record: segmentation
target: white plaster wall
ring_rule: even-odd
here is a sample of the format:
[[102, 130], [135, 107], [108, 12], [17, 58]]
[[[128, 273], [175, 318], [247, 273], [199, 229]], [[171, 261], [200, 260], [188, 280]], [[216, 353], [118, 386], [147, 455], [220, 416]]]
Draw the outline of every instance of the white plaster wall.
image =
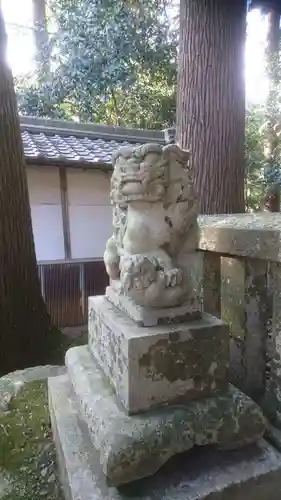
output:
[[30, 201], [31, 205], [61, 205], [61, 199], [59, 177], [59, 172], [58, 168], [54, 167], [34, 167], [28, 166], [26, 170], [27, 172], [27, 176], [29, 192]]
[[59, 260], [65, 258], [64, 249], [63, 232], [59, 173], [57, 167], [43, 167], [27, 167], [27, 177], [31, 210], [34, 239], [35, 241], [36, 256], [38, 261], [47, 260]]
[[69, 168], [67, 171], [67, 183], [69, 204], [73, 206], [92, 206], [93, 204], [96, 206], [110, 206], [110, 181], [111, 175], [109, 173], [98, 170], [89, 170], [73, 169]]
[[68, 197], [69, 209], [71, 252], [72, 258], [102, 258], [104, 252], [106, 241], [112, 233], [112, 210], [109, 197], [110, 189], [110, 174], [99, 171], [87, 171], [68, 169], [67, 174]]

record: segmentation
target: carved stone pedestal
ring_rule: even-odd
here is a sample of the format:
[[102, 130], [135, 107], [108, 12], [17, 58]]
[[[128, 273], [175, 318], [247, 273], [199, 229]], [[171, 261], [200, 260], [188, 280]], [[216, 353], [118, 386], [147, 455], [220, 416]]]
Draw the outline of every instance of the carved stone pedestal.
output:
[[242, 393], [231, 386], [225, 391], [215, 397], [206, 398], [186, 404], [168, 406], [137, 415], [129, 416], [96, 363], [88, 347], [84, 346], [71, 349], [67, 352], [66, 363], [70, 381], [79, 406], [81, 415], [87, 427], [92, 444], [99, 453], [101, 467], [108, 484], [118, 486], [154, 474], [172, 456], [190, 449], [195, 445], [200, 446], [212, 444], [222, 449], [234, 449], [246, 443], [255, 442], [264, 433], [264, 422], [258, 407]]
[[[264, 434], [264, 419], [258, 406], [241, 392], [228, 384], [228, 327], [216, 318], [204, 314], [200, 320], [146, 328], [140, 327], [103, 297], [91, 297], [89, 301], [89, 345], [70, 349], [66, 356], [68, 378], [57, 379], [56, 386], [50, 381], [50, 403], [53, 413], [53, 427], [57, 427], [60, 410], [58, 399], [54, 405], [55, 391], [66, 386], [78, 411], [84, 429], [83, 438], [98, 455], [100, 469], [108, 485], [117, 486], [155, 474], [171, 457], [197, 446], [214, 445], [221, 449], [232, 449], [255, 442]], [[56, 434], [59, 448], [63, 445], [61, 436]], [[70, 439], [76, 440], [81, 429], [77, 431]]]
[[89, 301], [89, 346], [98, 363], [114, 388], [128, 413], [138, 413], [163, 405], [180, 403], [210, 395], [227, 388], [228, 382], [228, 357], [229, 331], [227, 325], [218, 319], [206, 314], [196, 321], [167, 324], [144, 328], [140, 327], [121, 311], [116, 308], [105, 297], [91, 297]]
[[199, 448], [174, 457], [154, 475], [142, 480], [127, 484], [120, 488], [111, 487], [107, 485], [100, 466], [100, 454], [93, 446], [87, 426], [82, 418], [77, 399], [67, 375], [49, 379], [50, 411], [54, 438], [56, 443], [60, 475], [64, 493], [66, 500], [229, 500], [279, 500], [281, 487], [281, 455], [262, 439], [258, 444], [244, 447], [235, 451], [217, 451], [209, 447]]
[[[120, 488], [107, 486], [100, 464], [100, 453], [93, 446], [89, 431], [81, 415], [81, 410], [68, 376], [62, 376], [49, 379], [49, 404], [54, 438], [56, 444], [59, 469], [65, 500], [229, 500], [279, 500], [281, 487], [281, 455], [267, 443], [262, 440], [255, 444], [232, 451], [218, 451], [208, 447], [200, 448], [175, 456], [154, 475], [142, 480], [127, 484]], [[121, 428], [116, 432], [120, 434], [126, 430]], [[158, 456], [153, 455], [152, 466]]]
[[[66, 500], [208, 500], [236, 500], [247, 497], [257, 500], [277, 500], [281, 483], [279, 455], [262, 441], [266, 423], [260, 409], [254, 402], [228, 383], [228, 355], [229, 333], [227, 325], [218, 319], [202, 313], [200, 256], [197, 252], [197, 218], [198, 206], [188, 165], [189, 153], [173, 145], [147, 144], [134, 149], [121, 149], [113, 160], [114, 168], [111, 185], [111, 199], [114, 206], [113, 224], [114, 233], [107, 243], [104, 259], [112, 287], [107, 290], [107, 297], [89, 298], [89, 345], [69, 350], [66, 356], [67, 376], [49, 381], [50, 412]], [[165, 463], [176, 455], [177, 465], [172, 469]], [[243, 446], [241, 454], [216, 450], [232, 450]], [[194, 448], [205, 448], [200, 460]], [[254, 496], [250, 497], [250, 487], [254, 487]], [[243, 449], [245, 445], [252, 445], [247, 451]], [[190, 450], [188, 455], [179, 455]]]

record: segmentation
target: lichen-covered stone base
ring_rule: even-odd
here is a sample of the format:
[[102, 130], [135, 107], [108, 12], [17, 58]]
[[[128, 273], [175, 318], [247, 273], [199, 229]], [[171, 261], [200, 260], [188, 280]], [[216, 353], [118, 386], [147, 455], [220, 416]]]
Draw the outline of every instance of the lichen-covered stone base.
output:
[[89, 438], [88, 432], [79, 414], [71, 385], [67, 376], [62, 376], [49, 381], [49, 402], [53, 431], [57, 452], [61, 479], [65, 495], [65, 500], [245, 500], [280, 500], [281, 482], [281, 455], [276, 450], [263, 440], [254, 445], [234, 451], [217, 451], [209, 447], [204, 449], [200, 448], [175, 457], [153, 476], [124, 486], [120, 488], [108, 487], [105, 483], [105, 479], [100, 469], [99, 455], [93, 447]]
[[220, 395], [184, 405], [169, 406], [141, 415], [129, 416], [118, 401], [110, 385], [96, 364], [87, 346], [71, 348], [67, 354], [68, 373], [81, 410], [81, 415], [86, 422], [92, 441], [100, 456], [100, 462], [108, 484], [119, 485], [154, 474], [172, 456], [190, 449], [195, 445], [213, 444], [222, 449], [233, 449], [256, 441], [264, 434], [265, 422], [259, 407], [250, 399], [238, 390], [230, 386], [228, 390]]
[[137, 413], [168, 404], [177, 404], [188, 400], [201, 398], [225, 389], [228, 383], [229, 332], [228, 325], [215, 317], [207, 315], [196, 321], [188, 321], [172, 324], [166, 324], [143, 328], [139, 326], [125, 314], [113, 305], [104, 297], [89, 297], [89, 347], [104, 372], [109, 378], [116, 392], [127, 410], [130, 414]]

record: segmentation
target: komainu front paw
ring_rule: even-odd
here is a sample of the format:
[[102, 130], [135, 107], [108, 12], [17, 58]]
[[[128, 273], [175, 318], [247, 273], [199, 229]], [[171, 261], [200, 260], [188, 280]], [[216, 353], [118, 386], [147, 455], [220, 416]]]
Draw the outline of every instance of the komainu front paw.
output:
[[168, 287], [174, 287], [181, 284], [183, 280], [183, 275], [181, 270], [177, 268], [173, 268], [165, 272], [165, 286]]
[[152, 282], [156, 280], [157, 274], [156, 268], [153, 262], [148, 258], [144, 255], [139, 254], [123, 259], [121, 263], [121, 278], [123, 290], [127, 292], [132, 288], [139, 289], [147, 288]]

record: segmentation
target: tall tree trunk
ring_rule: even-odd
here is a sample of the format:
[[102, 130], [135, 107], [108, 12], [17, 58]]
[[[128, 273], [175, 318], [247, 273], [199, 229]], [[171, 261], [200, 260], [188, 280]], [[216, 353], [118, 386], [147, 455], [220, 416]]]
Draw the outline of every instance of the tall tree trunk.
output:
[[[280, 176], [279, 153], [277, 149], [280, 142], [280, 116], [278, 103], [279, 99], [280, 79], [280, 8], [276, 6], [276, 8], [269, 8], [268, 13], [268, 19], [269, 23], [268, 27], [267, 48], [268, 67], [267, 69], [269, 81], [269, 92], [267, 102], [267, 126], [265, 138], [265, 154], [267, 161], [266, 178], [267, 182], [270, 186], [270, 191], [274, 190], [274, 183], [280, 182]], [[268, 210], [274, 212], [280, 212], [280, 202], [278, 208], [278, 201], [269, 196]], [[278, 188], [275, 185], [275, 191]]]
[[268, 38], [268, 46], [269, 54], [274, 55], [279, 52], [280, 36], [280, 7], [278, 10], [276, 6], [276, 8], [270, 8], [268, 12], [268, 19], [269, 23], [268, 34], [267, 40]]
[[50, 60], [49, 39], [47, 26], [46, 7], [45, 0], [32, 0], [33, 8], [33, 19], [36, 53], [37, 70], [38, 70], [39, 77], [47, 78], [50, 72]]
[[37, 269], [25, 168], [16, 100], [11, 72], [6, 62], [6, 37], [2, 14], [0, 9], [0, 162], [0, 373], [2, 374], [11, 370], [42, 363], [48, 360], [50, 346], [51, 322], [44, 303], [41, 293]]
[[244, 212], [244, 144], [245, 122], [244, 52], [246, 32], [246, 2], [242, 0], [180, 0], [180, 35], [177, 104], [177, 140], [182, 147], [191, 149], [191, 162], [195, 184], [200, 200], [201, 213], [235, 213]]

